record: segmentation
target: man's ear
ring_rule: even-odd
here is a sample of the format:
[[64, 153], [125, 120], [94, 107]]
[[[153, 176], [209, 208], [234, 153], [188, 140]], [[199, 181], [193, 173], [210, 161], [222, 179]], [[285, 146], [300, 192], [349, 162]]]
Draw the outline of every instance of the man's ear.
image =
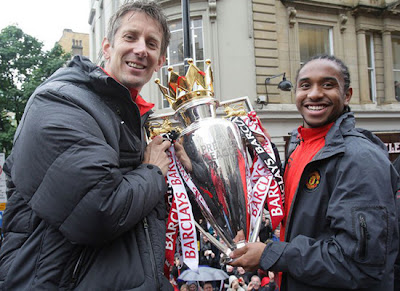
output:
[[158, 60], [157, 67], [155, 68], [155, 72], [158, 72], [165, 62], [166, 61], [166, 57], [167, 56], [163, 55], [161, 56], [160, 56]]
[[350, 87], [347, 91], [345, 95], [344, 104], [344, 105], [348, 106], [346, 105], [349, 105], [350, 100], [352, 96], [352, 88]]
[[104, 58], [107, 60], [110, 58], [110, 53], [111, 45], [109, 41], [105, 36], [102, 42], [102, 49]]

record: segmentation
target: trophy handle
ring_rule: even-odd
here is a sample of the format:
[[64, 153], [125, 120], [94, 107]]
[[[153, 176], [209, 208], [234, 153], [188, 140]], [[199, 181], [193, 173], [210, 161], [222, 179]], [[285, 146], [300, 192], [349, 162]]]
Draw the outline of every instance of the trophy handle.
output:
[[228, 106], [236, 103], [243, 104], [244, 101], [244, 103], [246, 112], [254, 111], [253, 110], [253, 108], [248, 96], [244, 96], [242, 97], [241, 97], [224, 101], [220, 101], [220, 106]]
[[[201, 233], [207, 237], [210, 241], [212, 243], [223, 253], [223, 255], [220, 261], [224, 264], [228, 264], [234, 260], [228, 256], [233, 251], [225, 245], [219, 241], [212, 235], [208, 232], [203, 229], [197, 222], [198, 221], [194, 221], [196, 226]], [[236, 244], [236, 248], [240, 248], [244, 246], [246, 242], [242, 241]]]
[[195, 223], [195, 225], [201, 233], [207, 237], [219, 250], [225, 254], [231, 252], [231, 250], [225, 245], [218, 240], [212, 235], [208, 232], [203, 229], [197, 222], [198, 221], [194, 221]]
[[175, 125], [170, 119], [175, 119], [174, 112], [169, 112], [162, 114], [155, 114], [149, 117], [146, 123], [147, 130], [144, 131], [147, 144], [149, 144], [154, 137], [158, 135], [167, 134], [171, 137], [177, 137], [181, 133], [182, 129], [181, 127]]
[[249, 242], [251, 243], [256, 242], [259, 235], [259, 231], [261, 227], [262, 217], [262, 212], [261, 212], [256, 221], [255, 226], [252, 230], [250, 237], [248, 241]]

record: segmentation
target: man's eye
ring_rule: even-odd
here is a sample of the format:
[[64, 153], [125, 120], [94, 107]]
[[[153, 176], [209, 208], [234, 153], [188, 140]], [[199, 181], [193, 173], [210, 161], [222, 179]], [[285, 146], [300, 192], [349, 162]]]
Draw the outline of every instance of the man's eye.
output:
[[323, 86], [325, 88], [332, 88], [333, 86], [333, 84], [331, 83], [324, 83]]
[[148, 45], [150, 48], [154, 49], [158, 48], [158, 44], [155, 42], [149, 42]]
[[302, 85], [301, 83], [299, 87], [303, 89], [306, 89], [310, 87], [308, 83], [302, 83]]
[[135, 38], [131, 35], [126, 35], [125, 34], [124, 39], [128, 41], [133, 41], [134, 39]]

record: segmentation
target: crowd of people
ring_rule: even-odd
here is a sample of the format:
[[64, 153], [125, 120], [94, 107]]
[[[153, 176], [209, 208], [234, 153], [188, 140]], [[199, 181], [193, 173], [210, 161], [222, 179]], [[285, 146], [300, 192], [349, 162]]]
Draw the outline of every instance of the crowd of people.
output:
[[[199, 242], [199, 264], [203, 266], [219, 269], [225, 272], [227, 277], [224, 281], [187, 281], [179, 279], [180, 274], [189, 269], [181, 262], [179, 254], [175, 255], [174, 265], [171, 268], [170, 281], [176, 290], [186, 290], [209, 291], [213, 290], [242, 291], [251, 291], [255, 290], [266, 291], [276, 291], [280, 289], [275, 281], [275, 274], [272, 272], [268, 272], [261, 269], [254, 271], [247, 272], [243, 267], [234, 267], [228, 264], [224, 264], [221, 260], [221, 253], [209, 240], [206, 235], [201, 235]], [[272, 241], [274, 237], [271, 225], [270, 220], [267, 216], [269, 212], [265, 211], [263, 215], [262, 224], [259, 236], [259, 241]], [[218, 236], [213, 231], [212, 227], [207, 227], [209, 233], [218, 239]], [[199, 220], [201, 224], [202, 219]]]
[[223, 282], [223, 288], [220, 287], [221, 282], [211, 281], [204, 281], [206, 282], [198, 281], [188, 281], [181, 284], [179, 289], [177, 288], [174, 290], [185, 291], [215, 291], [219, 290], [234, 291], [256, 291], [254, 290], [263, 291], [272, 291], [279, 290], [274, 280], [267, 276], [265, 276], [261, 279], [259, 275], [255, 274], [251, 276], [251, 278], [248, 282], [244, 281], [243, 277], [239, 275], [230, 275], [226, 282]]
[[[7, 182], [8, 203], [3, 218], [3, 239], [0, 250], [0, 290], [173, 290], [172, 280], [182, 290], [209, 290], [221, 288], [216, 281], [178, 281], [183, 270], [177, 256], [169, 279], [164, 276], [166, 220], [165, 192], [169, 160], [166, 151], [172, 143], [158, 136], [148, 144], [144, 137], [145, 125], [154, 105], [145, 101], [139, 94], [142, 88], [164, 64], [170, 36], [166, 18], [159, 5], [154, 2], [133, 1], [123, 4], [111, 18], [102, 46], [105, 62], [103, 68], [78, 55], [65, 67], [60, 69], [37, 88], [27, 103], [23, 117], [16, 132], [13, 149], [4, 166]], [[248, 243], [230, 254], [232, 261], [227, 265], [220, 265], [218, 250], [204, 237], [200, 241], [200, 263], [224, 270], [228, 276], [222, 287], [228, 290], [305, 290], [309, 291], [338, 290], [393, 290], [399, 279], [399, 240], [396, 192], [399, 188], [399, 175], [389, 160], [385, 145], [369, 131], [356, 128], [354, 115], [349, 105], [352, 94], [349, 69], [340, 59], [329, 55], [318, 55], [305, 62], [296, 75], [295, 98], [296, 105], [304, 123], [293, 131], [284, 165], [285, 199], [285, 216], [279, 228], [273, 232], [266, 218], [258, 242]]]

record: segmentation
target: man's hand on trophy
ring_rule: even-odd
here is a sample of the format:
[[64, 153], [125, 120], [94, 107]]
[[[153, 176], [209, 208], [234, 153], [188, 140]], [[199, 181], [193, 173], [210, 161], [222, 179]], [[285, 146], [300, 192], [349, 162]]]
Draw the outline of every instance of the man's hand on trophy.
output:
[[192, 170], [192, 166], [191, 161], [184, 148], [180, 140], [176, 140], [174, 144], [176, 157], [177, 157], [184, 167], [185, 167], [186, 171], [191, 172]]
[[234, 239], [232, 240], [236, 243], [240, 242], [245, 240], [245, 236], [244, 231], [242, 228], [241, 230], [237, 231], [237, 233]]
[[164, 140], [161, 136], [157, 136], [152, 139], [152, 140], [147, 146], [144, 155], [144, 159], [142, 163], [145, 164], [151, 164], [159, 167], [161, 170], [164, 176], [166, 176], [168, 170], [169, 160], [169, 159], [165, 151], [171, 146], [171, 142], [167, 140]]
[[244, 246], [233, 251], [229, 256], [234, 260], [228, 264], [236, 267], [241, 266], [247, 271], [256, 271], [259, 267], [259, 262], [262, 254], [266, 246], [264, 243], [257, 242], [255, 243], [248, 243]]
[[255, 133], [254, 134], [254, 135], [258, 142], [262, 145], [264, 144], [266, 140], [264, 135], [259, 134]]

